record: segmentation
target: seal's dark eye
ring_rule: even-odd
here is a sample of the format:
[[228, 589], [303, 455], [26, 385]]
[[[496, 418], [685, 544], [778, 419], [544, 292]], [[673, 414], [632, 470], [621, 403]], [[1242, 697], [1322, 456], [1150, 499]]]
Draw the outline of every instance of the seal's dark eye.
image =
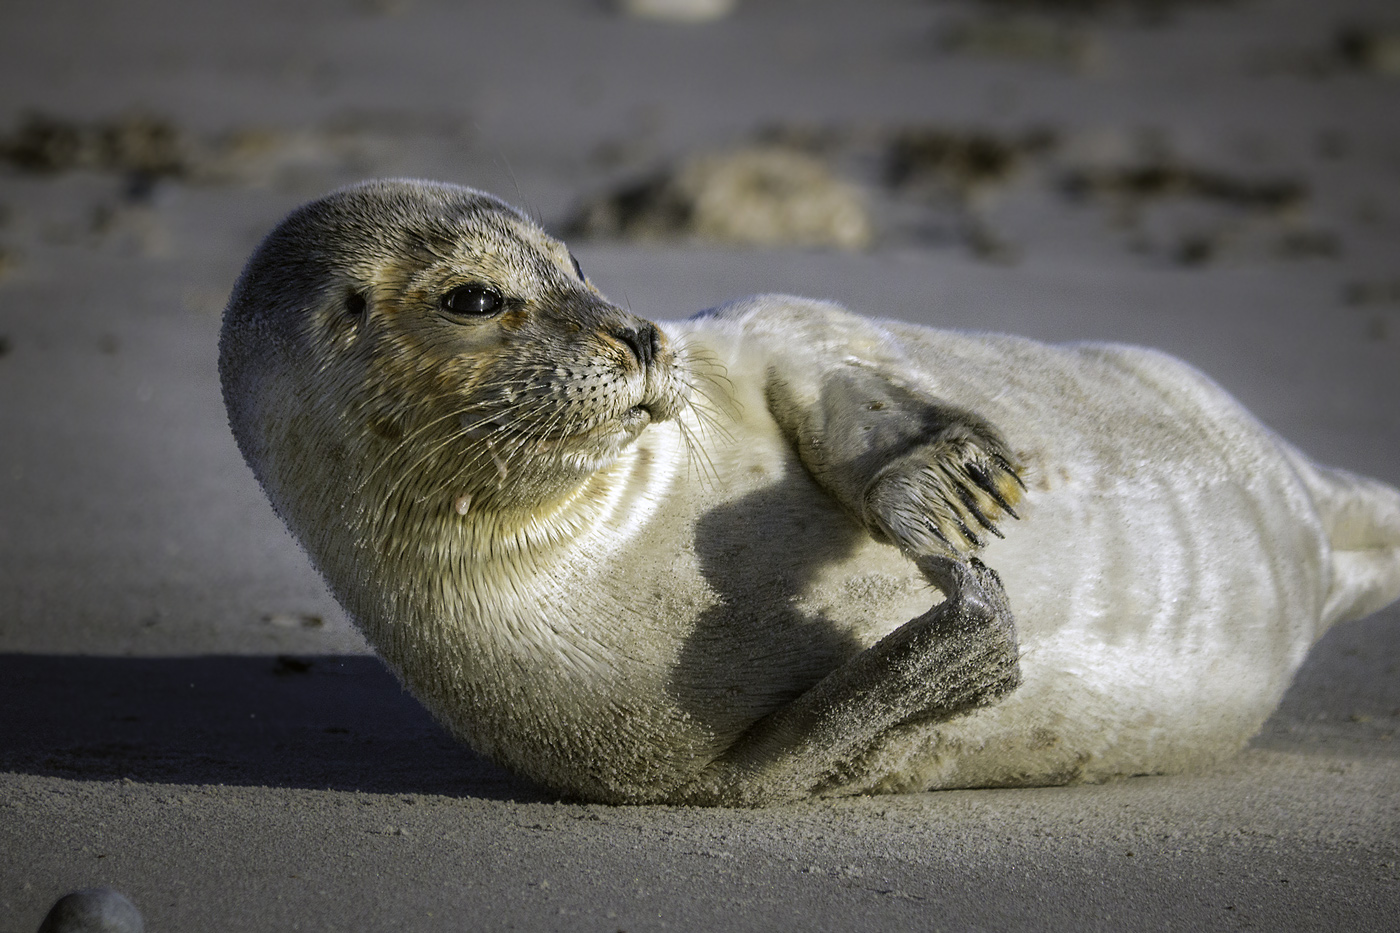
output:
[[489, 286], [474, 283], [453, 288], [441, 297], [441, 307], [444, 312], [457, 317], [487, 317], [497, 313], [504, 307], [505, 299], [499, 291]]
[[569, 253], [575, 271], [580, 281], [586, 282], [586, 277], [584, 274], [580, 264], [576, 257], [571, 253]]
[[355, 292], [350, 294], [346, 300], [346, 310], [349, 315], [354, 318], [359, 318], [363, 316], [367, 309], [367, 303], [365, 297], [360, 292]]

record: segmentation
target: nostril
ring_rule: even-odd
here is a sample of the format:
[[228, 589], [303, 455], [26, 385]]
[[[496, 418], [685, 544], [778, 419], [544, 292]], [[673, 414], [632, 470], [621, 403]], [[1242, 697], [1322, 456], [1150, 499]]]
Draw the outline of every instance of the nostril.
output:
[[613, 334], [629, 346], [638, 360], [645, 366], [650, 366], [660, 349], [659, 336], [654, 325], [649, 322], [643, 322], [639, 325], [631, 328], [620, 328]]

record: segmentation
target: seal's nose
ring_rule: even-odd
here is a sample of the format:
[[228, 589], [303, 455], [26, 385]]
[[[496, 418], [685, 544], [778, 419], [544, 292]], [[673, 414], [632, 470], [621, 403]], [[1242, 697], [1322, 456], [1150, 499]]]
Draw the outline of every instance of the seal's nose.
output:
[[642, 320], [637, 325], [619, 327], [613, 332], [613, 336], [620, 340], [630, 348], [638, 360], [644, 367], [649, 366], [660, 351], [660, 339], [658, 331], [652, 323]]

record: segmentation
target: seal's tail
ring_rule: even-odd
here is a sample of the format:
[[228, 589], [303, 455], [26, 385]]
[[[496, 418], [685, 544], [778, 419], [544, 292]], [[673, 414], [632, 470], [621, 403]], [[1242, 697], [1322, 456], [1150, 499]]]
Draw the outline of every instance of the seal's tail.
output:
[[1312, 464], [1295, 452], [1300, 464], [1299, 470], [1311, 492], [1332, 548], [1331, 586], [1322, 617], [1322, 628], [1368, 615], [1400, 597], [1400, 491], [1381, 482], [1341, 470]]

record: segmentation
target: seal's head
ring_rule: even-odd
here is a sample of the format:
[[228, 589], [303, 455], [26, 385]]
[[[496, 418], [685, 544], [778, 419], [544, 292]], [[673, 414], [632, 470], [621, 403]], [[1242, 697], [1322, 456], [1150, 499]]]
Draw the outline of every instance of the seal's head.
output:
[[312, 552], [324, 527], [385, 519], [404, 532], [407, 524], [471, 516], [537, 512], [578, 493], [589, 478], [615, 461], [650, 423], [674, 417], [689, 395], [683, 357], [655, 326], [610, 303], [587, 280], [567, 248], [509, 205], [473, 189], [413, 181], [374, 181], [346, 188], [296, 210], [267, 237], [249, 261], [226, 309], [220, 347], [220, 373], [233, 434], [270, 500]]

